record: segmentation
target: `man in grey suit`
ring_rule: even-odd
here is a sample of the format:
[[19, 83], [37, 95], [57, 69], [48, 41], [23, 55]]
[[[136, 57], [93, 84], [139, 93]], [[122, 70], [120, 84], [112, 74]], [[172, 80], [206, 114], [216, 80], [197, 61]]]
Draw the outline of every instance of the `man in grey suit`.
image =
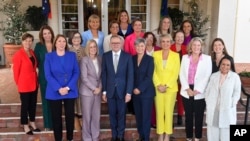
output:
[[113, 35], [110, 39], [110, 45], [112, 49], [112, 50], [103, 54], [102, 63], [102, 77], [103, 95], [102, 97], [104, 101], [108, 103], [109, 114], [112, 133], [112, 137], [111, 141], [124, 141], [125, 124], [126, 112], [126, 103], [130, 101], [133, 87], [133, 65], [132, 56], [129, 54], [121, 50], [122, 45], [121, 43], [121, 39], [118, 35]]

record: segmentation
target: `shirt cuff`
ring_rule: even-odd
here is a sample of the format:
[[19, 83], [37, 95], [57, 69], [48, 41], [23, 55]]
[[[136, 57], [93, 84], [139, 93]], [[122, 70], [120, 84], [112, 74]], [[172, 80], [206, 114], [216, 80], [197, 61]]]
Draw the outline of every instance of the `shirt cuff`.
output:
[[105, 91], [103, 91], [102, 94], [105, 95], [108, 93]]

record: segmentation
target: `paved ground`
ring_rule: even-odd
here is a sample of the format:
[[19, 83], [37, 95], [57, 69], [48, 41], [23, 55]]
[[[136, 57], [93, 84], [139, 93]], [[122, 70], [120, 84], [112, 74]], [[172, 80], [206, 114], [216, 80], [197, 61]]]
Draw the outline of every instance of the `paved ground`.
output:
[[[19, 94], [13, 78], [13, 74], [11, 68], [6, 68], [0, 67], [0, 103], [19, 103], [20, 101]], [[41, 101], [40, 96], [40, 92], [38, 95], [38, 102], [40, 102]]]

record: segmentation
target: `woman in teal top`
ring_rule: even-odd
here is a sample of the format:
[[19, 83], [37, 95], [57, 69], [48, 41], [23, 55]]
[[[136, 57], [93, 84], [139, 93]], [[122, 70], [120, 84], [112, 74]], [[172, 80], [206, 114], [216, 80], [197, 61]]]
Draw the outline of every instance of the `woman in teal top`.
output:
[[45, 80], [44, 68], [45, 54], [52, 51], [52, 47], [54, 38], [54, 33], [51, 27], [47, 25], [42, 26], [39, 33], [39, 40], [40, 40], [36, 45], [34, 50], [37, 58], [38, 64], [39, 73], [38, 74], [39, 79], [41, 96], [42, 102], [42, 109], [43, 113], [44, 127], [45, 131], [51, 130], [52, 129], [52, 125], [51, 112], [49, 106], [48, 100], [45, 99], [45, 94], [47, 83], [46, 78]]

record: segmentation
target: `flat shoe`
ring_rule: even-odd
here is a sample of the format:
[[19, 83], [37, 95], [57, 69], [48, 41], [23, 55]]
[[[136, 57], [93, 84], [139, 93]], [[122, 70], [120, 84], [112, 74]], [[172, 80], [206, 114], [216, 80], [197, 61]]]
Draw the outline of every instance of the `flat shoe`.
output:
[[30, 129], [30, 131], [26, 132], [27, 135], [33, 135], [33, 133]]
[[38, 128], [31, 130], [34, 132], [40, 132], [42, 131]]

